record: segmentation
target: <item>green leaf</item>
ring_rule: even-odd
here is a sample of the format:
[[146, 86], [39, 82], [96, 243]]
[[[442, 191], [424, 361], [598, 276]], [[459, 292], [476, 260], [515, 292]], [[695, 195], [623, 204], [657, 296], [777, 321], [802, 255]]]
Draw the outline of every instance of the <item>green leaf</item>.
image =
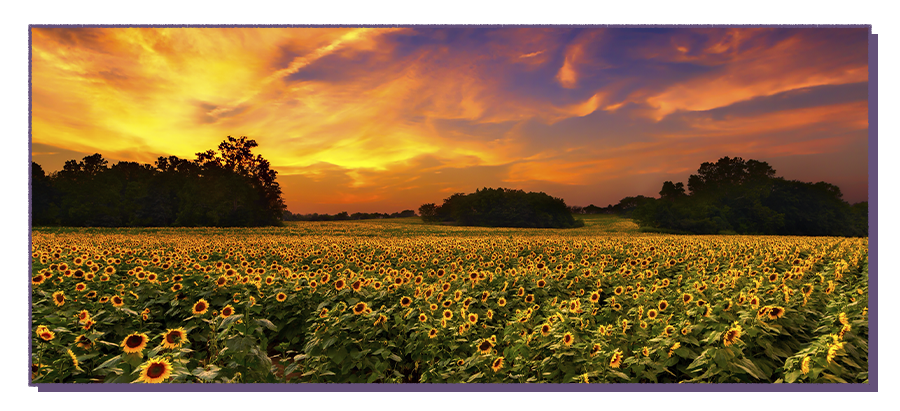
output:
[[94, 369], [94, 371], [120, 364], [122, 357], [120, 354], [109, 359]]
[[232, 315], [223, 320], [219, 327], [220, 328], [224, 328], [230, 325], [243, 317], [243, 314], [235, 314], [237, 315]]
[[211, 364], [205, 368], [201, 367], [195, 368], [192, 372], [193, 375], [205, 381], [213, 381], [219, 375], [220, 369], [217, 365]]
[[273, 331], [277, 331], [277, 327], [270, 321], [266, 319], [256, 319], [257, 323], [264, 326], [269, 329]]
[[733, 364], [746, 372], [755, 378], [759, 380], [766, 380], [767, 378], [759, 368], [750, 360], [745, 358], [739, 361], [736, 361], [731, 364]]
[[786, 374], [784, 378], [785, 382], [790, 383], [794, 383], [801, 374], [801, 371], [799, 370], [795, 370]]

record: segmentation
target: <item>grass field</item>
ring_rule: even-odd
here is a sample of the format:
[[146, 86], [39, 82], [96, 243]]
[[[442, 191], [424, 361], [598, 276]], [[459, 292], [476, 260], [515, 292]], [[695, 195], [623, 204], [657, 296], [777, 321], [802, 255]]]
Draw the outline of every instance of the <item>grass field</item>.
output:
[[32, 382], [168, 382], [185, 383], [272, 382], [498, 382], [674, 383], [679, 382], [868, 382], [868, 238], [748, 236], [680, 236], [642, 233], [633, 222], [612, 216], [586, 216], [583, 229], [474, 228], [423, 224], [419, 218], [333, 222], [290, 222], [282, 228], [236, 229], [194, 228], [114, 229], [37, 228], [32, 231]]

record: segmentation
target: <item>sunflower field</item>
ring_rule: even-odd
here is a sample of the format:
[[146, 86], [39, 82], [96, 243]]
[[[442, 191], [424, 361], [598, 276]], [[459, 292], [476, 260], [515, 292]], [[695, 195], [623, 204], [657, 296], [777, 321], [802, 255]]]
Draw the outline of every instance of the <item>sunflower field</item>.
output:
[[287, 227], [250, 229], [170, 228], [143, 229], [37, 228], [32, 230], [31, 313], [32, 383], [440, 383], [868, 383], [868, 238], [749, 236], [681, 236], [641, 233], [629, 220], [600, 216], [586, 219], [586, 227], [566, 230], [482, 228], [424, 225], [417, 219], [289, 223]]

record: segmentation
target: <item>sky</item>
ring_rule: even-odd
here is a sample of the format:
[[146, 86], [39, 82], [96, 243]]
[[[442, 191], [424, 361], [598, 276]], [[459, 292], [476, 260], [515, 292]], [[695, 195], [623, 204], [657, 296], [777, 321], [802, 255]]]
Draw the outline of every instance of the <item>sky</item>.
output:
[[836, 184], [850, 203], [868, 200], [868, 28], [732, 28], [726, 27], [624, 28], [552, 26], [526, 27], [405, 26], [401, 27], [297, 28], [83, 28], [31, 27], [31, 156], [47, 173], [61, 169], [65, 161], [100, 152], [108, 161], [154, 162], [159, 155], [189, 158], [215, 147], [228, 136], [246, 136], [260, 144], [254, 151], [271, 162], [289, 210], [295, 213], [396, 212], [484, 187], [502, 187], [544, 192], [574, 205], [606, 206], [632, 195], [657, 196], [664, 181], [685, 182], [703, 164], [725, 156], [766, 161], [784, 178]]

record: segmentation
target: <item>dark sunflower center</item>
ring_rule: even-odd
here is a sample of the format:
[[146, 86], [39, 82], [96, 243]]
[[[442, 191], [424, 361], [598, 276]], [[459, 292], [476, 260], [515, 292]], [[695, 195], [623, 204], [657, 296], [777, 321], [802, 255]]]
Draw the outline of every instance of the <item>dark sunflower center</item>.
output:
[[227, 308], [223, 310], [222, 313], [225, 316], [230, 316], [232, 314], [232, 310]]
[[161, 363], [153, 363], [148, 367], [147, 372], [147, 376], [151, 378], [157, 378], [161, 376], [165, 371], [165, 365]]
[[479, 345], [479, 349], [483, 351], [489, 350], [493, 346], [491, 342], [486, 340]]
[[62, 295], [57, 295], [56, 298], [56, 300], [60, 302], [64, 301], [64, 296]]
[[206, 307], [205, 304], [201, 303], [197, 303], [199, 304], [196, 304], [194, 309], [199, 312], [205, 310]]
[[133, 335], [128, 337], [126, 341], [126, 345], [130, 348], [136, 348], [140, 346], [143, 342], [143, 338], [140, 336]]
[[166, 341], [171, 344], [175, 344], [180, 338], [180, 333], [176, 332], [171, 332], [166, 335]]

